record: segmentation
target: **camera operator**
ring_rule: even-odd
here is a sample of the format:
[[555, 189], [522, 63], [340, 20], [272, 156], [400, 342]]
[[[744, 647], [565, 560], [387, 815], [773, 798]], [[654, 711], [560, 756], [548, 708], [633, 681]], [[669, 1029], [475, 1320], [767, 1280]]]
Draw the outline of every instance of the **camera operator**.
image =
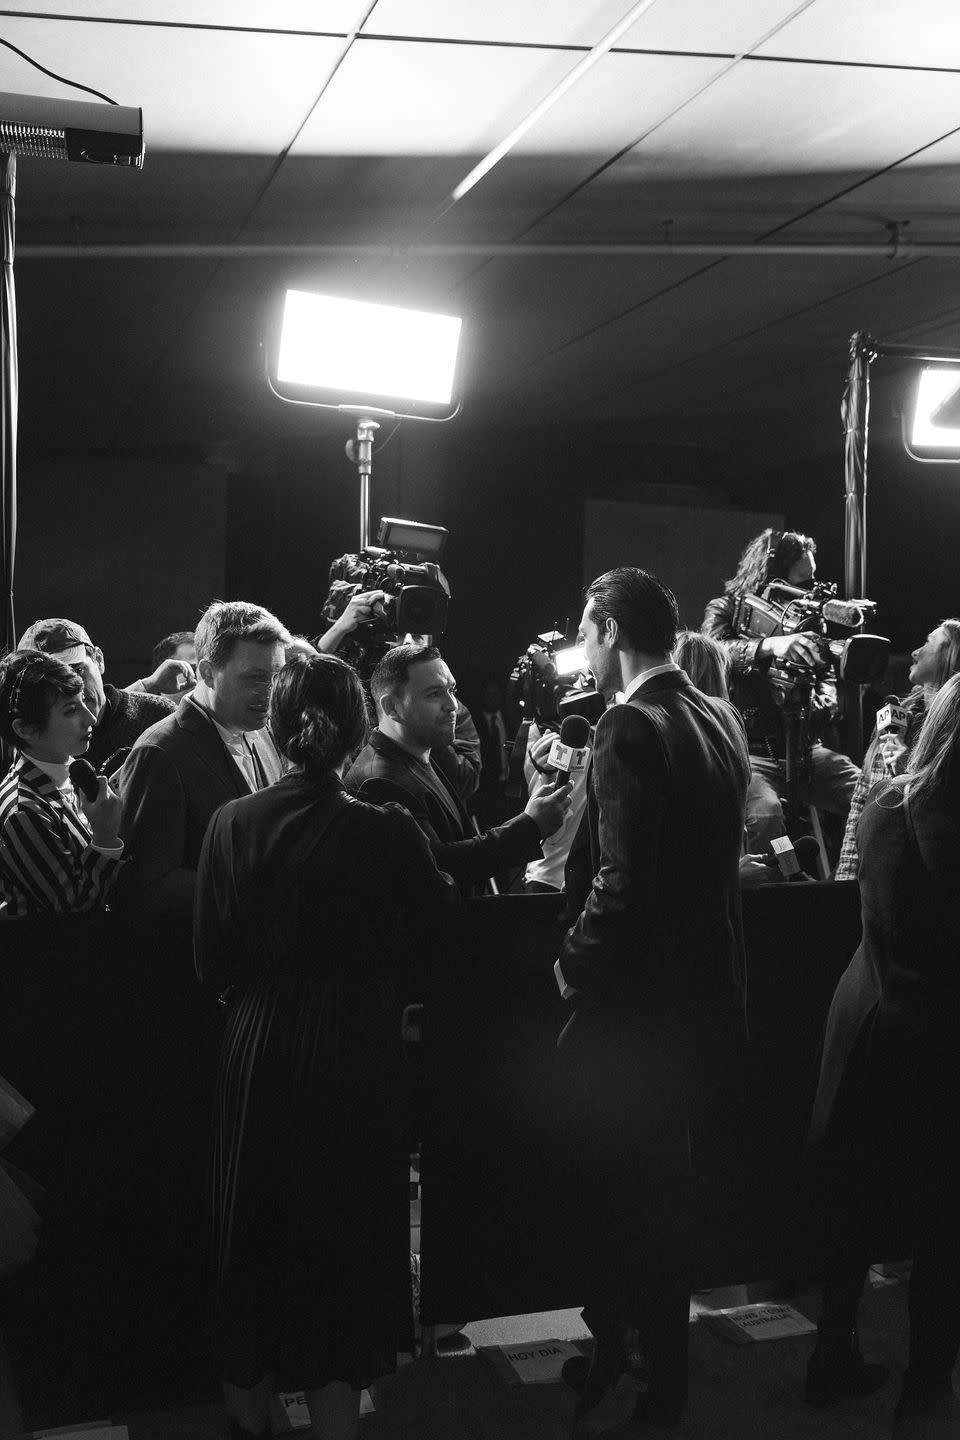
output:
[[[783, 714], [770, 687], [768, 674], [772, 661], [810, 671], [812, 677], [820, 670], [821, 658], [815, 635], [802, 631], [757, 639], [738, 630], [735, 620], [738, 602], [744, 595], [756, 594], [775, 579], [801, 590], [811, 589], [816, 571], [814, 539], [794, 531], [781, 532], [769, 527], [750, 542], [742, 554], [736, 575], [725, 583], [725, 593], [707, 605], [702, 632], [723, 644], [729, 656], [731, 698], [744, 717], [751, 758], [751, 780], [747, 798], [746, 822], [749, 852], [768, 853], [773, 840], [787, 833], [781, 797], [785, 787], [786, 737]], [[812, 679], [810, 695], [810, 729], [805, 738], [805, 753], [800, 758], [804, 779], [799, 798], [814, 807], [846, 817], [859, 771], [850, 759], [825, 745], [820, 737], [836, 715], [835, 684], [820, 677]]]
[[436, 648], [405, 644], [390, 649], [374, 670], [369, 687], [377, 709], [378, 725], [344, 777], [347, 790], [371, 804], [398, 802], [412, 814], [431, 843], [438, 865], [455, 879], [464, 895], [473, 893], [498, 870], [518, 865], [540, 854], [541, 839], [558, 831], [571, 804], [568, 785], [553, 786], [529, 800], [523, 813], [480, 835], [473, 834], [472, 823], [454, 787], [432, 760], [433, 747], [449, 746], [454, 738], [458, 707], [455, 679]]
[[361, 625], [370, 624], [382, 613], [383, 602], [387, 599], [386, 592], [380, 589], [356, 592], [347, 602], [339, 616], [330, 625], [328, 629], [313, 642], [318, 652], [335, 654], [344, 640]]

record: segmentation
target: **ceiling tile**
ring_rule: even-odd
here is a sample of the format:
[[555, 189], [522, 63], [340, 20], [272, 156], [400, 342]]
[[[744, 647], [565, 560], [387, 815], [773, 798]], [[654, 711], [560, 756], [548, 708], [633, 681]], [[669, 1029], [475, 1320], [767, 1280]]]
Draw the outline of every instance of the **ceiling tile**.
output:
[[[791, 22], [758, 52], [823, 60], [906, 66], [960, 67], [960, 29], [954, 0], [913, 0], [907, 5], [901, 0], [835, 0], [835, 4], [819, 1]], [[848, 81], [859, 88], [859, 77], [849, 76]], [[851, 104], [859, 102], [851, 92]]]
[[867, 170], [890, 163], [960, 124], [958, 80], [952, 75], [858, 71], [855, 98], [843, 72], [836, 69], [745, 61], [688, 106], [621, 162], [641, 174], [724, 176], [820, 171], [826, 174], [855, 167]]
[[531, 50], [365, 41], [352, 48], [296, 143], [293, 153], [446, 155], [451, 154], [483, 154], [511, 130], [572, 67], [569, 54]]
[[[541, 0], [406, 0], [380, 0], [364, 30], [381, 34], [448, 37], [453, 39], [522, 44], [594, 46], [631, 9], [631, 0], [552, 0], [548, 6]], [[658, 0], [625, 35], [619, 45], [639, 48], [736, 53], [752, 44], [797, 7], [794, 0], [725, 0], [721, 6], [714, 0], [687, 0], [680, 6], [668, 0]]]

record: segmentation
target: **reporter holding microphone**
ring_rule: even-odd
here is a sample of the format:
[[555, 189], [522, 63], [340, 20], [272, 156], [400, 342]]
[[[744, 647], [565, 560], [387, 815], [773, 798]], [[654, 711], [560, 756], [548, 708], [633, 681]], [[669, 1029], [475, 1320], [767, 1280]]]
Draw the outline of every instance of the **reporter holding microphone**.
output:
[[70, 767], [87, 750], [97, 718], [84, 703], [82, 678], [69, 666], [39, 651], [14, 652], [0, 661], [0, 736], [20, 753], [0, 784], [0, 900], [5, 918], [16, 918], [41, 914], [88, 913], [105, 909], [122, 864], [124, 846], [118, 835], [123, 805], [105, 777], [87, 776], [97, 784], [95, 799], [79, 795], [71, 780]]
[[938, 692], [950, 677], [960, 670], [960, 618], [944, 619], [913, 652], [908, 678], [913, 688], [902, 700], [895, 696], [887, 696], [877, 716], [876, 727], [866, 750], [862, 769], [853, 793], [835, 879], [840, 880], [857, 879], [859, 862], [856, 840], [857, 825], [868, 795], [875, 784], [903, 773], [919, 737], [927, 710]]
[[524, 872], [522, 888], [525, 893], [556, 893], [563, 889], [566, 861], [586, 805], [589, 746], [592, 742], [592, 728], [586, 718], [570, 714], [562, 722], [559, 735], [531, 724], [523, 769], [530, 800], [534, 800], [549, 788], [569, 780], [570, 803], [560, 828], [541, 840], [542, 855], [529, 861]]

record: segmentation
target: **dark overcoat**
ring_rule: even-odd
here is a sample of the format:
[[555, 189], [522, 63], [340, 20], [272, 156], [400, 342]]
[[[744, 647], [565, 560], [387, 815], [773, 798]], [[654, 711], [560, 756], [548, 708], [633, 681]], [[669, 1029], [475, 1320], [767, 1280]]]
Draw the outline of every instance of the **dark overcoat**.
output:
[[851, 1151], [887, 1157], [888, 1169], [917, 1173], [953, 1154], [952, 1169], [957, 1169], [956, 1110], [960, 1094], [960, 940], [956, 919], [956, 891], [960, 865], [960, 784], [955, 780], [934, 793], [904, 801], [902, 789], [885, 782], [875, 788], [866, 804], [857, 829], [863, 928], [862, 942], [839, 983], [829, 1013], [811, 1133], [814, 1142], [827, 1141], [835, 1154]]

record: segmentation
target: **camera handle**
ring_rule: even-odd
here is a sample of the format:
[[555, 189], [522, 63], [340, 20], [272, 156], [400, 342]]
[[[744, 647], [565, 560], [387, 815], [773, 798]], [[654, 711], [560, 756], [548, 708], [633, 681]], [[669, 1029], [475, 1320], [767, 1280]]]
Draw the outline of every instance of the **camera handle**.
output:
[[345, 449], [348, 459], [357, 465], [360, 482], [360, 550], [364, 550], [370, 545], [370, 483], [372, 468], [373, 439], [380, 426], [379, 422], [368, 417], [358, 419], [356, 436], [346, 442]]

